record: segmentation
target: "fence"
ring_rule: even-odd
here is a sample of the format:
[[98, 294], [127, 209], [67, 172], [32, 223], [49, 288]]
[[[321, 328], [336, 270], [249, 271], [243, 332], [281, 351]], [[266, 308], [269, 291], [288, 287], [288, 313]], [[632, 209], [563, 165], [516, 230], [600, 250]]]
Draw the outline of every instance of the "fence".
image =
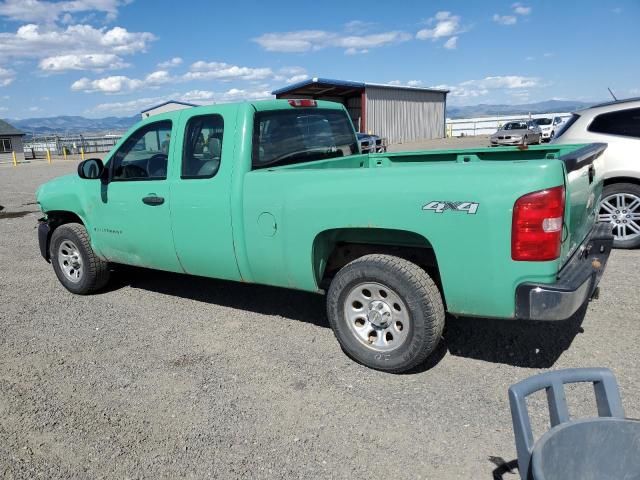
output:
[[79, 154], [83, 156], [89, 153], [108, 152], [118, 141], [122, 135], [120, 134], [109, 134], [107, 135], [74, 135], [64, 136], [54, 135], [33, 137], [29, 139], [25, 139], [24, 148], [25, 158], [47, 158], [51, 155], [70, 155]]
[[447, 119], [446, 124], [447, 137], [473, 136], [480, 135], [489, 135], [495, 133], [505, 122], [517, 120], [542, 118], [559, 116], [564, 119], [570, 117], [571, 113], [562, 112], [558, 113], [533, 114], [519, 115], [513, 115], [486, 117], [459, 119]]

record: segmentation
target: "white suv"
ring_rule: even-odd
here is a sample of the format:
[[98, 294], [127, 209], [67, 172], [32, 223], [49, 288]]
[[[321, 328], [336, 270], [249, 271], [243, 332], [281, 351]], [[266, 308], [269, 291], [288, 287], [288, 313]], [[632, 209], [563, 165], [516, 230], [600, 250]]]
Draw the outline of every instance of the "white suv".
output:
[[537, 118], [533, 119], [533, 120], [540, 128], [542, 132], [542, 137], [543, 141], [545, 140], [550, 141], [562, 127], [564, 121], [562, 117], [558, 116], [549, 117]]
[[570, 143], [603, 142], [609, 146], [603, 154], [605, 185], [601, 200], [600, 221], [611, 221], [614, 237], [614, 246], [618, 248], [634, 248], [640, 246], [640, 98], [636, 98], [601, 104], [574, 113], [561, 130], [557, 132], [552, 143]]

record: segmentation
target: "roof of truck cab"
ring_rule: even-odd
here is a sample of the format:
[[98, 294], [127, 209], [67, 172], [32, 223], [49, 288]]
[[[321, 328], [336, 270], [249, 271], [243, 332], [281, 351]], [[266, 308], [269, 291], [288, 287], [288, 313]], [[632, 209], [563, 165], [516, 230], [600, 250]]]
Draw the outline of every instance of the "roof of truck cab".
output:
[[[301, 107], [294, 107], [289, 104], [289, 100], [285, 99], [273, 99], [271, 100], [267, 100], [252, 102], [252, 104], [257, 111], [275, 110], [288, 109], [295, 109]], [[316, 100], [317, 107], [323, 108], [336, 109], [343, 109], [342, 104], [334, 102], [322, 100]], [[312, 106], [307, 108], [313, 108]]]
[[[166, 120], [175, 121], [180, 116], [186, 113], [189, 117], [194, 116], [203, 115], [242, 106], [250, 105], [257, 111], [282, 110], [293, 110], [301, 107], [293, 107], [289, 104], [289, 100], [283, 99], [273, 99], [269, 100], [265, 100], [249, 102], [241, 102], [214, 104], [197, 106], [187, 109], [174, 110], [154, 115], [143, 119], [139, 123], [143, 124], [156, 122]], [[341, 110], [344, 109], [343, 104], [328, 101], [316, 100], [317, 108]], [[315, 107], [303, 107], [301, 108], [313, 108]]]

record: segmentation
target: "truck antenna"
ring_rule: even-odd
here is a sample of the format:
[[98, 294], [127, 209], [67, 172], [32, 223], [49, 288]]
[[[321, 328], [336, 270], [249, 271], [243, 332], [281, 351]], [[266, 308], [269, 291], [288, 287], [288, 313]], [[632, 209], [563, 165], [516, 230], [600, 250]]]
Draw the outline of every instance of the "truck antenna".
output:
[[613, 97], [614, 101], [617, 101], [618, 100], [612, 91], [608, 86], [607, 88], [608, 90], [612, 97]]

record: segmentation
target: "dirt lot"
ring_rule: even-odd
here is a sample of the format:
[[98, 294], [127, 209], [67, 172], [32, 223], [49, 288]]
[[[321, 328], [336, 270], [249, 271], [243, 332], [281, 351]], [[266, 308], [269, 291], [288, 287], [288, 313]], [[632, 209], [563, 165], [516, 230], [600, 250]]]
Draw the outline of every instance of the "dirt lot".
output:
[[[35, 229], [38, 213], [34, 198], [35, 187], [49, 178], [75, 170], [75, 162], [0, 167], [0, 277], [0, 474], [5, 478], [264, 478], [517, 479], [494, 464], [516, 458], [506, 394], [509, 384], [548, 368], [607, 366], [616, 372], [628, 416], [640, 418], [640, 301], [638, 297], [640, 251], [615, 251], [603, 280], [600, 299], [591, 304], [587, 313], [562, 323], [540, 324], [474, 319], [448, 319], [444, 343], [431, 362], [419, 371], [404, 375], [383, 374], [355, 364], [340, 351], [326, 320], [323, 297], [305, 293], [133, 269], [120, 269], [108, 291], [91, 297], [72, 296], [58, 282], [51, 267], [39, 255]], [[588, 388], [568, 390], [573, 414], [594, 411]], [[544, 417], [536, 413], [535, 424], [542, 431]], [[544, 403], [537, 397], [532, 410], [540, 412]]]

